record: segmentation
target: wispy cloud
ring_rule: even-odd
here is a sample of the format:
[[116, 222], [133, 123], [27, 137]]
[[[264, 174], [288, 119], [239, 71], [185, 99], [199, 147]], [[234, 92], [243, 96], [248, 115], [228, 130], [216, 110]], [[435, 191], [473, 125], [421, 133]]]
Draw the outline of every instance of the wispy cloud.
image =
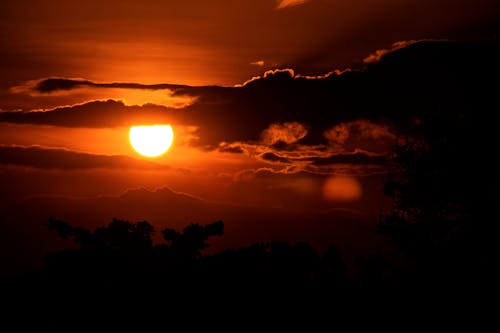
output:
[[382, 57], [386, 56], [385, 55], [398, 50], [409, 46], [418, 42], [417, 40], [406, 40], [404, 41], [400, 41], [393, 43], [391, 47], [386, 49], [381, 49], [377, 50], [365, 58], [364, 57], [363, 62], [368, 64], [371, 63], [375, 63], [380, 61]]
[[298, 122], [290, 122], [281, 124], [277, 123], [271, 124], [268, 128], [264, 130], [262, 134], [262, 138], [263, 142], [270, 145], [275, 144], [279, 142], [283, 142], [287, 144], [295, 143], [300, 140], [306, 136], [308, 132], [305, 126]]
[[303, 4], [310, 1], [311, 0], [278, 0], [277, 3], [277, 9], [283, 9], [283, 8], [295, 6]]
[[264, 66], [265, 64], [264, 60], [259, 60], [257, 61], [249, 63], [252, 65], [259, 66]]

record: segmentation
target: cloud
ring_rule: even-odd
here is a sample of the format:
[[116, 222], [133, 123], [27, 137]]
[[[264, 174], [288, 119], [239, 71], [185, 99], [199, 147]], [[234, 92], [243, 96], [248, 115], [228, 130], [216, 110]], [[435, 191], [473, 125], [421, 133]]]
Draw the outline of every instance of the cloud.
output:
[[[188, 95], [198, 98], [194, 104], [178, 109], [150, 104], [141, 106], [128, 106], [118, 101], [97, 101], [39, 112], [0, 112], [0, 122], [41, 124], [71, 127], [104, 127], [127, 126], [140, 122], [149, 123], [165, 122], [193, 127], [197, 129], [194, 134], [198, 139], [192, 144], [205, 149], [219, 149], [221, 143], [263, 144], [275, 149], [287, 149], [298, 143], [304, 146], [330, 146], [338, 152], [352, 152], [358, 149], [379, 153], [387, 151], [398, 133], [407, 133], [419, 130], [419, 124], [426, 123], [445, 113], [456, 117], [460, 114], [471, 114], [472, 106], [494, 104], [492, 87], [486, 83], [495, 78], [499, 72], [500, 46], [494, 43], [465, 43], [445, 41], [404, 41], [397, 44], [392, 48], [371, 57], [381, 60], [368, 63], [363, 70], [333, 71], [317, 76], [306, 76], [297, 74], [291, 69], [270, 70], [235, 87], [168, 85], [174, 96]], [[65, 87], [69, 89], [76, 85], [91, 84], [86, 79], [77, 82], [51, 81], [36, 85], [37, 89], [51, 91]], [[123, 83], [132, 89], [166, 89], [167, 85], [143, 85]], [[483, 108], [475, 108], [475, 117]]]
[[387, 157], [383, 155], [379, 155], [371, 154], [367, 152], [357, 151], [358, 152], [343, 154], [333, 154], [329, 156], [325, 157], [316, 157], [307, 159], [312, 165], [319, 166], [324, 166], [336, 164], [344, 164], [367, 165], [383, 165], [387, 163]]
[[56, 96], [68, 98], [71, 94], [78, 96], [81, 94], [91, 96], [95, 99], [100, 99], [94, 96], [101, 96], [105, 99], [110, 99], [123, 100], [129, 105], [141, 105], [151, 103], [177, 108], [182, 108], [192, 104], [196, 101], [196, 96], [200, 89], [211, 90], [217, 90], [219, 87], [199, 86], [188, 86], [184, 85], [163, 83], [157, 84], [144, 84], [138, 83], [116, 82], [111, 83], [99, 82], [78, 78], [49, 77], [40, 79], [26, 81], [20, 85], [9, 88], [9, 92], [13, 94], [23, 94], [33, 97], [41, 97]]
[[266, 129], [262, 133], [262, 142], [265, 144], [272, 145], [281, 142], [288, 144], [296, 143], [307, 135], [307, 131], [306, 127], [302, 124], [297, 122], [292, 122], [290, 123], [276, 124], [272, 124]]
[[292, 164], [295, 162], [305, 163], [318, 166], [338, 164], [380, 165], [387, 164], [387, 157], [384, 155], [379, 155], [362, 151], [357, 151], [353, 153], [332, 153], [321, 156], [315, 156], [304, 158], [300, 157], [296, 158], [289, 156], [285, 153], [281, 155], [274, 152], [268, 152], [264, 153], [259, 156], [263, 160], [271, 162], [287, 163]]
[[380, 123], [375, 123], [365, 119], [359, 119], [357, 120], [338, 124], [332, 128], [325, 131], [324, 134], [325, 138], [329, 141], [329, 145], [333, 147], [337, 150], [346, 151], [354, 151], [357, 149], [361, 149], [376, 152], [388, 152], [396, 142], [396, 136], [389, 125]]
[[68, 127], [77, 127], [98, 128], [128, 126], [140, 124], [172, 123], [174, 120], [175, 109], [157, 105], [150, 104], [141, 106], [127, 106], [121, 101], [108, 100], [104, 101], [95, 101], [43, 111], [15, 112], [6, 112], [0, 113], [0, 122], [22, 123]]
[[236, 85], [236, 87], [240, 87], [248, 85], [253, 83], [272, 82], [277, 82], [281, 80], [282, 82], [286, 82], [291, 79], [295, 79], [299, 81], [310, 80], [319, 80], [342, 75], [342, 74], [347, 73], [353, 71], [349, 68], [341, 70], [336, 69], [321, 75], [304, 75], [295, 73], [294, 69], [288, 68], [282, 69], [274, 69], [265, 71], [262, 75], [253, 77], [240, 85]]
[[260, 67], [264, 66], [265, 63], [264, 60], [257, 60], [259, 61], [252, 62], [249, 64], [257, 66], [262, 66]]
[[38, 146], [12, 146], [0, 145], [0, 164], [13, 166], [28, 167], [40, 169], [69, 170], [100, 169], [123, 169], [166, 170], [170, 167], [149, 161], [139, 160], [127, 156], [111, 155], [100, 155], [78, 152], [62, 149], [46, 148]]
[[221, 144], [220, 144], [217, 150], [220, 152], [226, 153], [241, 154], [245, 153], [245, 151], [240, 145], [236, 144], [231, 144], [223, 143]]
[[382, 49], [376, 50], [376, 51], [365, 58], [363, 60], [364, 63], [374, 63], [380, 61], [382, 57], [390, 53], [400, 49], [403, 48], [407, 47], [418, 42], [417, 40], [408, 40], [404, 41], [399, 41], [392, 44], [391, 48], [386, 49]]
[[325, 175], [333, 175], [338, 174], [362, 176], [367, 175], [384, 173], [388, 172], [388, 157], [385, 155], [381, 155], [363, 151], [356, 151], [352, 153], [337, 153], [330, 151], [325, 152], [312, 150], [308, 151], [304, 148], [301, 155], [310, 155], [307, 157], [303, 157], [295, 152], [284, 152], [268, 151], [257, 156], [258, 159], [274, 166], [279, 166], [279, 171], [268, 168], [263, 169], [272, 172], [276, 172], [290, 174], [294, 174], [302, 172], [306, 172], [310, 174]]
[[241, 85], [237, 86], [238, 87], [246, 86], [247, 85], [253, 83], [251, 82], [256, 82], [260, 81], [264, 79], [276, 81], [281, 79], [282, 80], [288, 80], [294, 78], [295, 74], [293, 70], [294, 69], [287, 68], [285, 69], [276, 69], [265, 71], [263, 75], [261, 76], [256, 76], [246, 81]]
[[279, 9], [283, 9], [289, 7], [305, 4], [311, 0], [277, 0], [277, 7], [276, 7], [279, 11]]
[[266, 152], [259, 156], [262, 159], [266, 161], [284, 163], [292, 163], [290, 162], [292, 161], [287, 158], [280, 156], [275, 153], [271, 152]]
[[155, 90], [162, 90], [166, 89], [174, 91], [183, 88], [187, 86], [174, 84], [151, 84], [129, 83], [100, 83], [89, 80], [77, 78], [50, 77], [41, 79], [27, 81], [21, 85], [10, 88], [11, 93], [31, 93], [48, 94], [63, 91], [67, 91], [86, 87], [99, 88], [105, 88], [109, 89], [113, 88], [128, 89]]

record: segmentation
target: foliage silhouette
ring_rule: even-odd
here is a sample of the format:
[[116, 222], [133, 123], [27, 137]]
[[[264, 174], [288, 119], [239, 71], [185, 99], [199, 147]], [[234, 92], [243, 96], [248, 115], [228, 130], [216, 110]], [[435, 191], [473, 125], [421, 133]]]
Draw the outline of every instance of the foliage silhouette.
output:
[[147, 221], [132, 223], [124, 220], [114, 219], [105, 227], [98, 227], [94, 231], [72, 226], [68, 223], [57, 219], [50, 218], [48, 222], [48, 228], [58, 233], [61, 237], [71, 240], [79, 246], [79, 250], [70, 250], [50, 255], [45, 259], [49, 269], [64, 270], [73, 270], [90, 272], [95, 271], [119, 272], [126, 270], [135, 272], [162, 269], [160, 262], [166, 267], [170, 264], [187, 264], [200, 258], [202, 250], [209, 246], [207, 242], [209, 237], [223, 235], [223, 221], [218, 221], [206, 226], [201, 226], [197, 224], [188, 225], [181, 233], [167, 228], [162, 231], [166, 243], [154, 246], [152, 238], [154, 227]]
[[153, 244], [152, 237], [154, 230], [153, 226], [145, 221], [134, 223], [115, 219], [107, 226], [89, 230], [72, 226], [66, 222], [49, 218], [48, 227], [64, 238], [72, 240], [80, 248], [52, 254], [46, 258], [48, 272], [74, 272], [78, 278], [82, 276], [120, 276], [125, 273], [143, 277], [155, 277], [194, 289], [201, 292], [203, 288], [215, 288], [221, 291], [229, 291], [231, 287], [245, 285], [247, 290], [259, 290], [277, 291], [292, 287], [299, 293], [314, 287], [318, 290], [339, 291], [348, 286], [347, 272], [338, 248], [332, 244], [322, 257], [307, 243], [290, 244], [282, 242], [259, 243], [236, 249], [229, 249], [210, 255], [204, 255], [202, 251], [209, 246], [209, 238], [223, 235], [225, 224], [220, 220], [207, 225], [192, 224], [187, 226], [181, 232], [167, 227], [161, 231], [164, 241], [159, 244]]
[[117, 219], [113, 219], [111, 223], [106, 227], [97, 228], [94, 232], [83, 228], [73, 227], [68, 223], [57, 219], [49, 218], [48, 225], [49, 230], [54, 230], [62, 237], [66, 239], [69, 238], [73, 239], [75, 243], [79, 244], [82, 249], [101, 248], [110, 248], [118, 250], [138, 250], [151, 248], [153, 243], [151, 237], [154, 231], [154, 227], [146, 221], [138, 222], [134, 224], [127, 221]]
[[173, 229], [165, 228], [162, 232], [163, 237], [169, 246], [169, 249], [174, 252], [176, 256], [188, 259], [198, 259], [201, 255], [201, 251], [209, 246], [207, 242], [208, 238], [214, 236], [222, 236], [224, 231], [224, 225], [222, 221], [217, 221], [205, 226], [197, 224], [192, 224], [185, 227], [182, 233], [180, 233]]
[[385, 215], [380, 225], [381, 231], [390, 236], [397, 250], [408, 257], [401, 274], [406, 274], [407, 279], [429, 286], [444, 286], [452, 288], [457, 285], [461, 285], [461, 289], [470, 288], [474, 285], [486, 285], [496, 262], [496, 243], [493, 237], [495, 228], [491, 218], [497, 215], [495, 208], [498, 197], [498, 163], [491, 153], [495, 141], [492, 137], [494, 129], [492, 124], [484, 124], [473, 111], [449, 113], [433, 116], [423, 122], [413, 136], [409, 136], [404, 144], [395, 147], [393, 159], [398, 170], [389, 176], [385, 188], [385, 194], [395, 199], [392, 211]]

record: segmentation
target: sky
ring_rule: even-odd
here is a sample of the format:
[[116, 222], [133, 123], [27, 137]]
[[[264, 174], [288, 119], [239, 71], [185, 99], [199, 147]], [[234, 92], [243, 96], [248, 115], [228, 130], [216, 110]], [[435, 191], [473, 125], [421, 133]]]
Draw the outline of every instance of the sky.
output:
[[[41, 255], [61, 245], [42, 226], [50, 216], [88, 227], [103, 225], [115, 217], [134, 221], [147, 220], [157, 227], [181, 227], [194, 222], [205, 224], [222, 218], [226, 224], [226, 236], [214, 243], [215, 249], [272, 240], [308, 241], [321, 248], [335, 241], [351, 257], [386, 246], [375, 231], [378, 216], [392, 204], [382, 193], [387, 175], [394, 167], [390, 159], [393, 146], [404, 140], [436, 110], [459, 110], [472, 101], [469, 88], [494, 77], [488, 73], [497, 60], [500, 4], [493, 0], [462, 1], [442, 0], [283, 0], [230, 0], [62, 1], [8, 0], [0, 2], [0, 207], [2, 215], [0, 245], [2, 271], [16, 271], [35, 266]], [[128, 137], [131, 125], [171, 124], [174, 134], [173, 144], [166, 154], [150, 159], [133, 150]]]

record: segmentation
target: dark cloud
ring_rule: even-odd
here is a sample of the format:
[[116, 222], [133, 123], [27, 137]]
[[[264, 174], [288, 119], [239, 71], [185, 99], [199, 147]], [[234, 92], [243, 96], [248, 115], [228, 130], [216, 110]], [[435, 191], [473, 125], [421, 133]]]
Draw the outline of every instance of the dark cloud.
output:
[[272, 152], [268, 152], [261, 154], [259, 157], [264, 160], [266, 161], [284, 163], [291, 163], [291, 159], [290, 161], [289, 159], [278, 155]]
[[288, 144], [292, 144], [298, 142], [306, 136], [308, 132], [306, 128], [303, 124], [296, 122], [289, 122], [287, 123], [276, 123], [272, 124], [262, 132], [261, 138], [263, 143], [270, 145], [275, 145], [281, 143]]
[[32, 88], [34, 91], [42, 93], [49, 93], [61, 90], [69, 90], [84, 87], [107, 88], [137, 89], [155, 90], [166, 89], [170, 89], [174, 90], [183, 86], [170, 84], [154, 84], [150, 85], [135, 83], [97, 83], [87, 80], [70, 79], [60, 78], [49, 78], [38, 81]]
[[128, 126], [139, 124], [172, 123], [174, 118], [175, 109], [157, 105], [149, 104], [141, 106], [127, 106], [122, 101], [109, 100], [105, 101], [94, 101], [73, 106], [61, 107], [51, 110], [44, 111], [20, 112], [8, 112], [0, 113], [0, 121], [15, 123], [22, 123], [59, 126], [66, 127], [77, 127], [98, 128]]
[[107, 155], [98, 155], [71, 151], [62, 149], [44, 148], [37, 146], [24, 147], [20, 146], [8, 146], [0, 145], [0, 164], [45, 169], [70, 170], [95, 169], [128, 169], [165, 170], [170, 167], [148, 161], [138, 160], [127, 156]]
[[209, 97], [209, 93], [215, 96], [218, 92], [230, 89], [229, 87], [209, 86], [190, 86], [186, 85], [162, 83], [163, 84], [146, 84], [126, 82], [101, 83], [83, 79], [76, 79], [56, 77], [50, 77], [37, 80], [27, 81], [20, 85], [10, 88], [10, 92], [24, 94], [56, 94], [82, 88], [113, 89], [125, 89], [148, 90], [170, 90], [174, 96], [195, 96], [202, 95], [206, 98], [205, 102], [213, 101]]
[[241, 154], [245, 152], [243, 148], [240, 146], [236, 144], [235, 145], [221, 144], [220, 146], [219, 144], [218, 151], [221, 152], [226, 153]]
[[[262, 168], [254, 174], [264, 173], [299, 174], [305, 172], [312, 175], [320, 175], [324, 176], [336, 174], [340, 174], [361, 176], [375, 174], [386, 173], [390, 167], [387, 156], [372, 153], [364, 151], [356, 151], [352, 153], [344, 153], [324, 152], [313, 150], [304, 150], [308, 147], [302, 147], [300, 152], [295, 151], [267, 152], [257, 156], [257, 158], [264, 161], [281, 167], [283, 169], [277, 170], [269, 168]], [[301, 157], [304, 155], [308, 157]]]
[[382, 155], [375, 155], [369, 154], [362, 152], [354, 152], [356, 153], [344, 154], [334, 154], [330, 156], [324, 157], [316, 157], [308, 159], [312, 165], [319, 166], [323, 166], [335, 164], [344, 164], [367, 165], [383, 165], [387, 163], [387, 157]]
[[[383, 155], [379, 155], [361, 151], [357, 151], [353, 153], [342, 153], [320, 154], [323, 156], [317, 156], [305, 157], [307, 158], [289, 156], [285, 153], [281, 155], [273, 152], [267, 152], [260, 155], [259, 156], [262, 160], [275, 163], [275, 162], [288, 164], [301, 163], [305, 163], [319, 166], [323, 166], [335, 164], [347, 164], [370, 165], [383, 165], [387, 163], [387, 157]], [[315, 151], [312, 151], [308, 154], [313, 155]]]
[[[41, 112], [0, 112], [0, 121], [64, 126], [101, 127], [131, 125], [138, 122], [167, 122], [197, 127], [198, 146], [210, 149], [217, 148], [221, 142], [258, 142], [267, 137], [267, 145], [300, 143], [305, 145], [339, 143], [340, 136], [328, 131], [343, 123], [357, 123], [349, 128], [351, 134], [362, 129], [372, 133], [374, 129], [355, 122], [361, 119], [369, 123], [392, 129], [387, 131], [394, 137], [397, 133], [418, 130], [418, 124], [445, 115], [469, 115], [489, 117], [485, 111], [498, 103], [494, 86], [488, 83], [495, 81], [499, 74], [500, 46], [496, 43], [469, 43], [445, 41], [414, 41], [397, 44], [390, 49], [376, 52], [364, 69], [340, 72], [334, 71], [323, 76], [313, 77], [297, 75], [291, 70], [274, 70], [253, 79], [238, 87], [193, 87], [172, 85], [173, 94], [196, 96], [198, 102], [179, 110], [155, 105], [127, 106], [120, 102], [113, 101], [95, 102]], [[47, 90], [69, 88], [75, 85], [102, 85], [83, 80], [68, 82], [64, 81], [42, 81], [38, 89]], [[140, 89], [166, 88], [166, 85], [136, 85]], [[121, 84], [132, 88], [136, 84]]]
[[375, 123], [362, 118], [357, 120], [338, 124], [324, 132], [324, 137], [329, 141], [329, 146], [338, 151], [345, 152], [354, 152], [361, 149], [362, 150], [378, 153], [388, 153], [396, 143], [397, 138], [394, 132], [396, 130], [389, 125], [382, 123]]
[[389, 53], [393, 52], [397, 50], [411, 45], [417, 42], [416, 40], [411, 40], [407, 41], [399, 41], [392, 44], [391, 48], [386, 49], [382, 49], [376, 50], [376, 51], [365, 58], [363, 60], [364, 63], [374, 63], [380, 61], [382, 57]]

